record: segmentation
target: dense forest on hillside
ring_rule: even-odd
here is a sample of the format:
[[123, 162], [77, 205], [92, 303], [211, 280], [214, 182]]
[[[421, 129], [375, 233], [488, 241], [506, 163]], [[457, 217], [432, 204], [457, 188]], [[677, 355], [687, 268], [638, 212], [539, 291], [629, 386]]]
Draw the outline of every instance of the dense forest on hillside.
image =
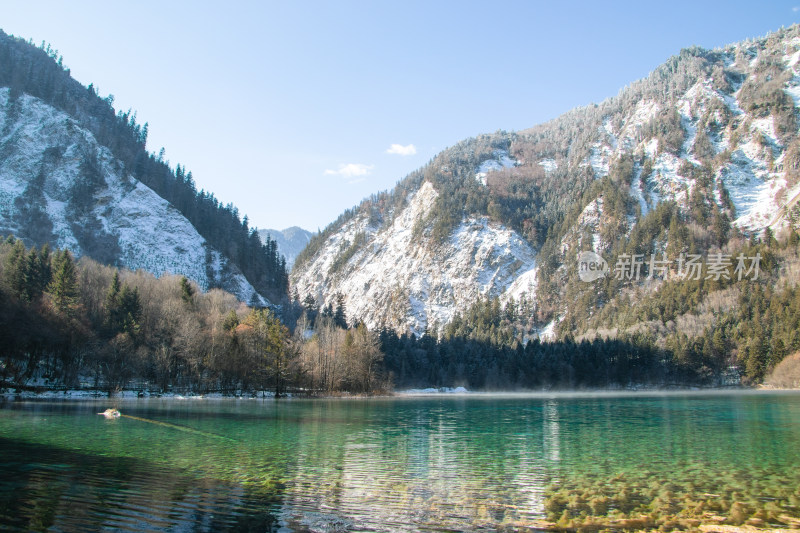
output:
[[[135, 112], [115, 112], [113, 95], [101, 99], [98, 89], [92, 85], [85, 87], [73, 79], [56, 51], [43, 43], [40, 47], [0, 32], [0, 86], [10, 88], [12, 113], [15, 98], [22, 94], [29, 94], [68, 114], [84, 127], [125, 166], [125, 171], [149, 187], [181, 212], [214, 249], [218, 250], [236, 264], [255, 289], [277, 303], [287, 295], [288, 279], [284, 258], [278, 253], [275, 241], [268, 239], [262, 242], [254, 228], [250, 228], [246, 215], [243, 219], [232, 204], [223, 205], [212, 193], [197, 189], [191, 172], [179, 164], [173, 169], [165, 159], [163, 149], [157, 154], [148, 152], [146, 146], [149, 124], [138, 124]], [[90, 164], [84, 168], [85, 195], [92, 194], [93, 170]], [[43, 245], [36, 239], [28, 239], [30, 244]]]
[[312, 338], [295, 337], [269, 309], [249, 309], [232, 295], [215, 288], [202, 294], [186, 277], [168, 276], [157, 278], [148, 273], [123, 271], [83, 258], [76, 262], [68, 251], [51, 251], [48, 246], [27, 249], [21, 240], [10, 237], [0, 244], [0, 378], [3, 387], [84, 388], [112, 391], [128, 388], [158, 392], [176, 391], [246, 393], [269, 390], [277, 394], [300, 389], [315, 392], [369, 392], [385, 388], [377, 337], [362, 327], [347, 328], [345, 324], [321, 317]]
[[[158, 279], [148, 273], [121, 271], [84, 258], [76, 262], [68, 251], [28, 248], [19, 239], [7, 238], [0, 246], [0, 379], [10, 390], [84, 388], [112, 391], [124, 389], [205, 393], [250, 394], [262, 391], [320, 394], [382, 392], [392, 388], [465, 386], [475, 390], [526, 390], [652, 386], [718, 385], [761, 382], [787, 355], [800, 350], [800, 289], [794, 284], [771, 288], [783, 271], [795, 273], [800, 265], [799, 243], [756, 243], [752, 246], [766, 257], [760, 283], [736, 282], [727, 287], [735, 300], [715, 310], [721, 318], [713, 324], [705, 317], [698, 317], [696, 327], [706, 328], [694, 339], [676, 331], [660, 343], [653, 332], [639, 327], [621, 331], [618, 335], [545, 342], [524, 337], [529, 314], [526, 301], [504, 305], [496, 298], [484, 298], [446, 327], [440, 337], [401, 335], [387, 329], [372, 333], [362, 323], [350, 324], [343, 304], [316, 309], [312, 299], [291, 302], [283, 312], [290, 329], [268, 309], [251, 309], [217, 288], [202, 294], [186, 277], [166, 276]], [[710, 294], [701, 287], [664, 284], [665, 302], [684, 302]], [[634, 298], [624, 316], [637, 325], [636, 313], [645, 313]], [[680, 299], [672, 296], [672, 290], [689, 290]]]
[[[769, 236], [767, 242], [744, 242], [743, 257], [761, 257], [759, 270], [739, 279], [730, 266], [731, 278], [671, 279], [650, 295], [613, 276], [589, 285], [573, 299], [575, 314], [568, 315], [562, 342], [541, 342], [527, 337], [534, 316], [527, 300], [503, 302], [498, 298], [483, 298], [435, 334], [427, 334], [420, 338], [385, 330], [380, 333], [387, 366], [399, 386], [465, 386], [493, 389], [556, 387], [604, 387], [631, 384], [681, 384], [718, 385], [741, 381], [748, 384], [760, 384], [787, 355], [800, 350], [800, 237], [795, 233], [780, 242]], [[619, 291], [626, 295], [607, 306], [601, 305], [606, 291]], [[569, 331], [574, 329], [588, 332], [576, 339]], [[591, 317], [578, 324], [576, 317], [586, 314]]]
[[[562, 333], [560, 342], [540, 342], [535, 335], [536, 314], [535, 303], [527, 299], [501, 301], [498, 297], [483, 297], [440, 329], [418, 337], [384, 328], [379, 332], [387, 370], [397, 387], [465, 387], [488, 390], [613, 387], [633, 385], [697, 385], [716, 386], [735, 383], [760, 384], [783, 359], [800, 348], [800, 236], [792, 230], [778, 240], [768, 231], [763, 238], [731, 238], [726, 255], [731, 263], [724, 273], [706, 280], [707, 270], [696, 278], [678, 275], [677, 267], [654, 273], [656, 290], [639, 287], [639, 281], [614, 274], [590, 284], [571, 280], [570, 286], [581, 290], [569, 293], [570, 306], [560, 326]], [[650, 235], [650, 225], [675, 233], [670, 240], [680, 249], [702, 249], [695, 239], [706, 237], [687, 230], [687, 224], [673, 203], [663, 203], [640, 223], [640, 231]], [[649, 262], [651, 249], [644, 249], [635, 231], [634, 236], [620, 247], [619, 253], [641, 253]], [[736, 256], [759, 258], [757, 270], [736, 274]], [[303, 303], [312, 316], [316, 313], [314, 297], [307, 296]], [[650, 275], [647, 262], [643, 260], [642, 279]], [[568, 270], [577, 278], [577, 263]], [[586, 332], [576, 338], [572, 331]], [[745, 259], [745, 266], [752, 267], [752, 261]]]
[[[708, 385], [737, 383], [738, 374], [727, 369], [738, 362], [746, 369], [746, 382], [757, 383], [786, 355], [798, 348], [796, 320], [800, 320], [800, 293], [795, 286], [773, 295], [769, 290], [743, 293], [742, 304], [726, 323], [730, 330], [711, 329], [701, 343], [676, 337], [676, 344], [657, 345], [646, 331], [625, 332], [615, 338], [568, 339], [558, 342], [525, 341], [519, 324], [526, 319], [524, 306], [502, 306], [497, 299], [484, 299], [446, 328], [441, 337], [400, 335], [388, 330], [371, 332], [362, 324], [348, 324], [346, 310], [340, 305], [319, 310], [296, 301], [284, 311], [293, 318], [294, 333], [268, 310], [249, 308], [218, 288], [203, 294], [184, 277], [166, 276], [158, 279], [147, 273], [121, 271], [84, 258], [76, 262], [68, 251], [25, 247], [21, 241], [10, 237], [0, 245], [0, 345], [0, 381], [9, 389], [42, 388], [46, 389], [85, 388], [112, 391], [124, 389], [239, 394], [263, 391], [321, 394], [381, 392], [396, 387], [465, 387], [482, 390]], [[779, 351], [774, 345], [756, 345], [750, 340], [768, 338], [752, 332], [766, 327], [788, 339]], [[742, 342], [745, 350], [730, 350]]]

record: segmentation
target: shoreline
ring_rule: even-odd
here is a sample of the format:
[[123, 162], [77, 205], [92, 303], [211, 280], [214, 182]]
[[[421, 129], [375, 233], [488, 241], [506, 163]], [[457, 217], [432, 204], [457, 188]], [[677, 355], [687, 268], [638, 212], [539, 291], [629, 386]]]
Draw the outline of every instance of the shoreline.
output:
[[[760, 385], [755, 387], [734, 386], [724, 387], [642, 387], [630, 388], [533, 390], [523, 391], [470, 391], [463, 387], [447, 388], [407, 389], [378, 394], [349, 394], [345, 393], [320, 395], [289, 393], [276, 399], [298, 400], [303, 399], [319, 400], [340, 399], [402, 399], [425, 398], [540, 398], [544, 399], [643, 396], [709, 395], [746, 394], [791, 393], [800, 392], [800, 388], [777, 388]], [[181, 393], [152, 393], [147, 391], [129, 390], [117, 391], [110, 395], [107, 391], [82, 389], [32, 390], [15, 391], [7, 389], [0, 389], [0, 400], [109, 400], [207, 400], [276, 400], [275, 395], [273, 391], [259, 391], [255, 393], [239, 394], [211, 393], [201, 394], [189, 392]]]

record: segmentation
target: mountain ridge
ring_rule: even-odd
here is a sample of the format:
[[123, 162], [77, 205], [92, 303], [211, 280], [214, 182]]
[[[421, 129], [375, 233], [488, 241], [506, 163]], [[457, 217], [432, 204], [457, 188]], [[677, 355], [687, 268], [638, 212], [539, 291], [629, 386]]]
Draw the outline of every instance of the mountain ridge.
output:
[[191, 173], [179, 164], [173, 170], [162, 156], [145, 151], [148, 125], [137, 124], [135, 112], [114, 112], [113, 97], [100, 98], [92, 85], [85, 87], [75, 81], [49, 46], [40, 48], [0, 32], [0, 84], [2, 95], [0, 110], [0, 149], [4, 157], [0, 164], [0, 232], [17, 234], [30, 245], [64, 247], [79, 255], [88, 255], [107, 264], [146, 269], [158, 275], [164, 272], [183, 274], [196, 281], [201, 288], [221, 287], [234, 293], [242, 300], [261, 306], [285, 298], [288, 276], [272, 241], [263, 242], [231, 203], [224, 206], [211, 194], [196, 189]]
[[[417, 335], [440, 327], [468, 309], [478, 295], [518, 300], [524, 297], [530, 316], [528, 331], [547, 337], [569, 313], [570, 292], [585, 293], [575, 276], [575, 258], [582, 249], [606, 254], [622, 251], [633, 234], [639, 246], [652, 252], [679, 251], [677, 238], [659, 234], [659, 227], [644, 235], [658, 205], [675, 205], [677, 219], [703, 251], [726, 245], [736, 235], [760, 234], [767, 226], [775, 234], [797, 226], [798, 171], [797, 107], [800, 102], [800, 31], [796, 25], [758, 40], [746, 41], [711, 51], [695, 47], [687, 49], [602, 103], [575, 109], [555, 119], [519, 132], [500, 132], [468, 139], [436, 155], [428, 165], [410, 174], [391, 191], [374, 195], [346, 212], [314, 238], [298, 258], [290, 280], [302, 299], [310, 295], [321, 309], [343, 295], [350, 319]], [[500, 269], [498, 252], [482, 259], [476, 250], [465, 265], [433, 286], [453, 296], [450, 305], [427, 292], [425, 286], [449, 266], [431, 255], [427, 262], [403, 265], [397, 258], [420, 256], [419, 247], [435, 250], [439, 258], [450, 258], [454, 235], [480, 232], [474, 221], [482, 218], [499, 231], [509, 231], [526, 243], [535, 256], [521, 254]], [[386, 238], [399, 218], [412, 216], [409, 229], [415, 238], [403, 242], [392, 261], [383, 262], [382, 274], [365, 275], [364, 266], [380, 261], [384, 250], [401, 241]], [[421, 212], [414, 202], [428, 184], [438, 195]], [[459, 294], [453, 284], [471, 277], [470, 290]], [[419, 279], [412, 295], [393, 287], [408, 288], [411, 276]], [[512, 283], [482, 284], [476, 280], [510, 278]], [[516, 262], [530, 266], [519, 273]]]

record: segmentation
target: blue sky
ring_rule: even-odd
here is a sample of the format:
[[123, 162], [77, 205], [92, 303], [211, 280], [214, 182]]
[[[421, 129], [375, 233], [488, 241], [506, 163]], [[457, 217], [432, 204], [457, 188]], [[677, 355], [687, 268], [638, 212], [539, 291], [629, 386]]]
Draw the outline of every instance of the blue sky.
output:
[[601, 101], [648, 73], [682, 48], [695, 45], [711, 48], [763, 34], [800, 21], [800, 2], [739, 2], [442, 2], [107, 2], [3, 2], [0, 6], [0, 26], [5, 32], [56, 47], [75, 78], [86, 85], [93, 82], [103, 96], [113, 93], [117, 109], [135, 109], [140, 122], [150, 122], [149, 150], [166, 149], [166, 158], [191, 170], [199, 187], [214, 192], [224, 203], [233, 202], [257, 227], [281, 229], [295, 224], [316, 231], [371, 193], [390, 188], [400, 179], [458, 140], [486, 132], [525, 129], [575, 107]]

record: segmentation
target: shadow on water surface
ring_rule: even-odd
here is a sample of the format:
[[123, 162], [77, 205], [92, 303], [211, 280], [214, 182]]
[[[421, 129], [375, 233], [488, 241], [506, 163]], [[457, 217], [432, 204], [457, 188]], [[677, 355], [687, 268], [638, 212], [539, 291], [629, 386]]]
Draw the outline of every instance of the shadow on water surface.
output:
[[129, 457], [107, 457], [9, 439], [0, 438], [0, 527], [3, 531], [42, 531], [54, 528], [64, 531], [83, 531], [103, 529], [138, 531], [154, 530], [209, 531], [273, 531], [277, 529], [277, 520], [272, 512], [280, 498], [278, 486], [274, 492], [256, 491], [242, 485], [191, 475], [183, 471]]

